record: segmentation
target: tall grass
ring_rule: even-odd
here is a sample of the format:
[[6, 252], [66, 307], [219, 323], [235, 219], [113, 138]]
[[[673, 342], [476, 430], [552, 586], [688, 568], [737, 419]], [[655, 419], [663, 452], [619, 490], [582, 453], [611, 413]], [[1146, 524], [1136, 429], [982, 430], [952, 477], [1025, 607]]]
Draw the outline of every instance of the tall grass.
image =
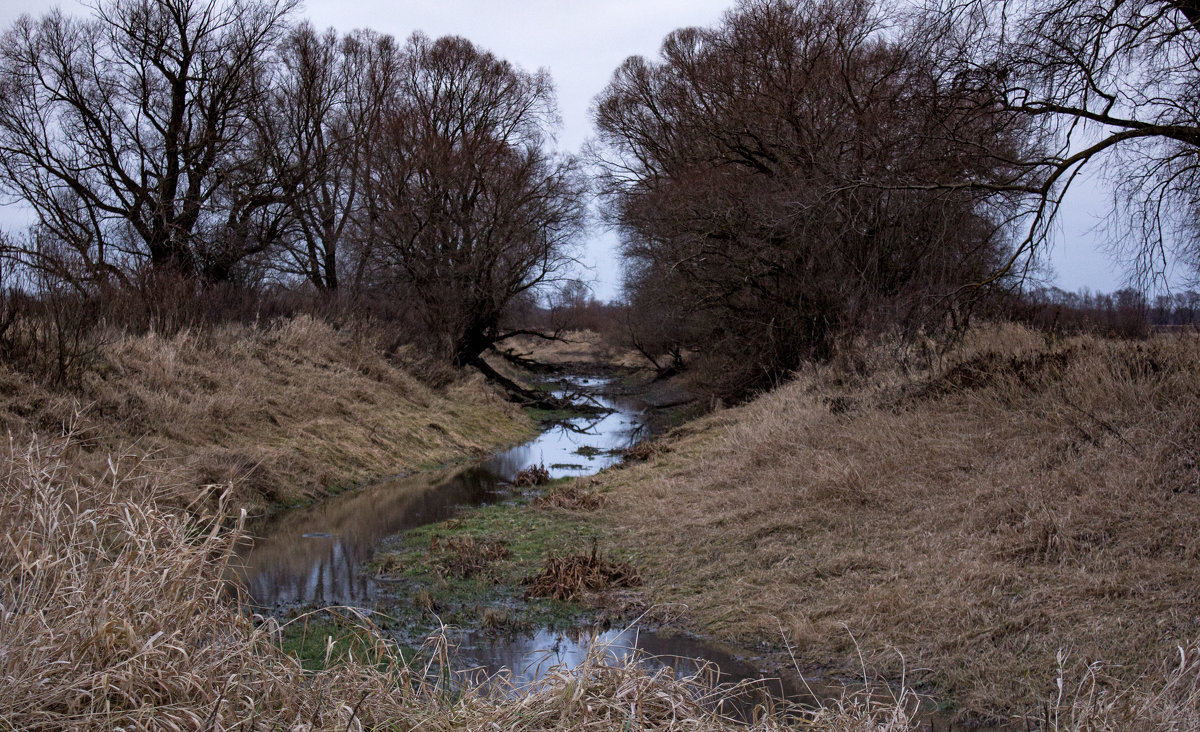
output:
[[[598, 651], [579, 667], [557, 669], [534, 688], [518, 690], [495, 683], [474, 685], [447, 675], [444, 646], [431, 652], [425, 665], [409, 667], [385, 641], [357, 645], [359, 657], [342, 658], [320, 672], [307, 672], [281, 649], [279, 628], [273, 621], [246, 614], [222, 576], [242, 535], [240, 522], [229, 523], [220, 512], [201, 518], [176, 506], [193, 488], [161, 482], [161, 471], [144, 472], [141, 462], [113, 456], [105, 473], [85, 480], [64, 459], [64, 442], [9, 442], [0, 486], [0, 638], [0, 728], [19, 730], [226, 730], [241, 729], [348, 730], [371, 729], [736, 729], [738, 725], [711, 712], [712, 688], [701, 675], [682, 679], [630, 663], [613, 663]], [[756, 729], [782, 729], [781, 719], [764, 719]], [[208, 489], [227, 496], [229, 486], [213, 485]]]
[[389, 675], [369, 663], [306, 676], [295, 661], [280, 653], [273, 623], [258, 622], [241, 611], [221, 578], [241, 529], [223, 530], [219, 514], [202, 521], [176, 507], [181, 486], [164, 485], [144, 476], [137, 461], [110, 459], [108, 472], [91, 480], [80, 479], [62, 458], [63, 443], [9, 444], [0, 502], [0, 522], [6, 539], [0, 543], [0, 725], [13, 729], [228, 729], [245, 722], [268, 730], [309, 724], [316, 728], [348, 729], [357, 695], [369, 691], [375, 696], [374, 711], [405, 703], [402, 692]]
[[[69, 439], [10, 441], [0, 455], [0, 729], [249, 730], [467, 729], [472, 730], [906, 730], [918, 728], [911, 694], [848, 696], [816, 710], [766, 709], [747, 727], [712, 710], [735, 689], [715, 688], [706, 674], [683, 678], [597, 652], [578, 668], [557, 668], [532, 688], [477, 685], [445, 672], [445, 654], [436, 651], [410, 666], [367, 625], [349, 657], [333, 658], [323, 671], [309, 672], [283, 651], [277, 623], [247, 614], [222, 575], [242, 534], [229, 483], [197, 487], [183, 471], [166, 471], [134, 453], [112, 452], [97, 470], [82, 470]], [[1183, 412], [1193, 407], [1181, 361], [1164, 370], [1151, 365], [1163, 353], [1099, 344], [1099, 361], [1089, 355], [1036, 387], [1089, 388], [1101, 376], [1104, 396], [1076, 404], [1094, 417], [1022, 395], [1029, 389], [1006, 367], [999, 383], [953, 392], [883, 388], [874, 405], [832, 415], [822, 390], [785, 393], [772, 408], [805, 419], [837, 441], [836, 425], [869, 417], [896, 432], [892, 419], [914, 414], [928, 421], [930, 403], [948, 410], [947, 399], [985, 403], [1007, 393], [1010, 412], [1028, 398], [1041, 409], [1009, 427], [997, 421], [1002, 410], [983, 413], [994, 436], [1024, 425], [1032, 442], [1046, 439], [1035, 418], [1075, 435], [1070, 459], [1091, 444], [1072, 424], [1101, 442], [1095, 449], [1129, 459], [1102, 420], [1136, 447], [1161, 447], [1130, 467], [1146, 480], [1118, 494], [1106, 480], [1101, 504], [1085, 489], [1071, 496], [1055, 483], [1036, 493], [1067, 509], [1045, 515], [1032, 507], [1016, 513], [1019, 523], [990, 521], [993, 499], [1018, 509], [1031, 489], [1015, 485], [1004, 491], [968, 484], [981, 516], [942, 484], [935, 512], [955, 514], [950, 526], [986, 526], [997, 538], [926, 536], [940, 556], [902, 554], [889, 566], [882, 548], [864, 549], [857, 534], [799, 563], [797, 552], [814, 547], [782, 533], [796, 517], [773, 506], [769, 532], [743, 494], [739, 519], [750, 523], [759, 552], [784, 546], [806, 575], [788, 577], [808, 595], [797, 601], [782, 588], [725, 605], [726, 622], [757, 623], [776, 598], [793, 602], [792, 612], [836, 618], [828, 639], [793, 615], [777, 612], [796, 648], [800, 663], [846, 635], [836, 615], [857, 631], [867, 658], [894, 645], [904, 650], [911, 668], [933, 659], [942, 678], [970, 679], [989, 660], [994, 688], [1016, 688], [1046, 679], [1024, 711], [1031, 726], [1057, 730], [1200, 729], [1200, 647], [1168, 640], [1188, 624], [1168, 625], [1186, 603], [1194, 568], [1178, 546], [1196, 526], [1181, 497], [1168, 500], [1180, 516], [1157, 514], [1163, 534], [1146, 536], [1149, 505], [1133, 502], [1138, 490], [1185, 497], [1193, 474], [1186, 465], [1147, 470], [1191, 443]], [[805, 462], [816, 520], [837, 521], [829, 502], [855, 507], [857, 519], [874, 526], [875, 476], [843, 453]], [[917, 497], [912, 480], [938, 474], [938, 458], [922, 468], [899, 448], [881, 454], [865, 434], [859, 447], [916, 468], [887, 485], [897, 494], [884, 503], [898, 534], [878, 533], [879, 542], [940, 526], [900, 508]], [[695, 440], [723, 437], [769, 479], [772, 444], [751, 445], [736, 412], [714, 416], [704, 431], [651, 458], [649, 465], [701, 455]], [[1036, 605], [980, 591], [980, 582], [1015, 577]], [[1138, 642], [1137, 653], [1104, 666], [1090, 644], [1098, 634], [1117, 650]], [[687, 493], [699, 506], [685, 511], [675, 503], [674, 522], [696, 535], [700, 497]], [[1014, 637], [1035, 649], [1017, 664], [996, 649]], [[951, 616], [898, 590], [896, 580], [951, 606]], [[813, 471], [838, 468], [844, 491], [822, 488]], [[738, 590], [766, 581], [769, 574], [747, 562]], [[1019, 636], [993, 624], [993, 602], [1002, 602]], [[1191, 362], [1193, 346], [1166, 344], [1164, 353]], [[1111, 579], [1106, 585], [1087, 573], [1089, 555]], [[1148, 418], [1138, 405], [1149, 400], [1169, 416]], [[725, 551], [736, 560], [744, 548], [727, 534]], [[1102, 546], [1090, 531], [1098, 525], [1114, 532]], [[738, 485], [701, 483], [717, 497]], [[774, 582], [789, 566], [774, 554]], [[695, 477], [676, 462], [671, 480]], [[1004, 443], [976, 455], [1005, 454], [1012, 446]], [[907, 627], [892, 643], [879, 630]], [[1160, 573], [1159, 560], [1180, 565], [1176, 573]], [[708, 556], [714, 573], [734, 565]], [[644, 483], [650, 507], [660, 486]], [[766, 413], [762, 403], [747, 412], [761, 421]], [[924, 439], [951, 441], [941, 428]], [[1055, 471], [1038, 467], [1047, 480], [1062, 481]], [[1027, 625], [1029, 617], [1046, 619], [1041, 629]], [[627, 499], [616, 492], [606, 511]], [[868, 572], [865, 590], [853, 578]], [[924, 641], [945, 649], [931, 655]], [[956, 430], [974, 422], [949, 420]], [[1053, 645], [1050, 659], [1036, 650]], [[1110, 512], [1116, 524], [1097, 523]]]

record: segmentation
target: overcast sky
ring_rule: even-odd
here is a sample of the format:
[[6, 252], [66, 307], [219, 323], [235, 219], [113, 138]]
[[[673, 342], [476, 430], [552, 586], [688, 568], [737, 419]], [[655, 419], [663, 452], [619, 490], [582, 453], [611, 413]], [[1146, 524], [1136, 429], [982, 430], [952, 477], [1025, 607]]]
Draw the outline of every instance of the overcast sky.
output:
[[[563, 125], [557, 138], [562, 149], [576, 152], [591, 133], [588, 109], [592, 99], [602, 90], [614, 69], [629, 55], [655, 55], [663, 36], [674, 28], [691, 25], [709, 25], [717, 21], [732, 0], [469, 0], [309, 0], [299, 12], [319, 28], [336, 27], [340, 32], [367, 26], [402, 40], [417, 29], [433, 36], [457, 34], [528, 70], [547, 67], [556, 82]], [[1083, 287], [1109, 292], [1123, 285], [1123, 276], [1103, 251], [1104, 231], [1089, 232], [1107, 211], [1106, 197], [1090, 184], [1071, 195], [1061, 221], [1061, 231], [1049, 261], [1057, 276], [1056, 285], [1072, 291]], [[615, 237], [596, 229], [586, 240], [584, 258], [590, 266], [596, 294], [604, 300], [617, 295], [620, 274], [615, 260]], [[70, 12], [86, 13], [81, 5], [40, 0], [0, 0], [0, 27], [6, 27], [22, 13], [42, 14], [57, 4]], [[0, 212], [0, 225], [12, 226], [24, 217], [10, 207]]]

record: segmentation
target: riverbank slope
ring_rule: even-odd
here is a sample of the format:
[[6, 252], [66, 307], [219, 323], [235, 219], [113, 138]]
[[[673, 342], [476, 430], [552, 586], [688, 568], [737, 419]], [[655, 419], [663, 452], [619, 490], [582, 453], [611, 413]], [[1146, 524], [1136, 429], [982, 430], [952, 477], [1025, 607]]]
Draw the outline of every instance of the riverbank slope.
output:
[[1119, 684], [1157, 683], [1164, 663], [1200, 633], [1200, 530], [1200, 335], [1186, 334], [1135, 342], [1084, 337], [1056, 339], [1011, 326], [975, 333], [959, 350], [920, 372], [894, 368], [817, 369], [744, 406], [714, 413], [659, 440], [647, 461], [591, 479], [608, 499], [607, 515], [625, 534], [621, 543], [636, 548], [652, 602], [686, 604], [684, 628], [739, 643], [793, 648], [801, 668], [861, 677], [861, 663], [896, 683], [902, 678], [958, 709], [990, 718], [1031, 712], [1058, 695], [1058, 678], [1085, 680], [1092, 663]]
[[34, 433], [50, 440], [73, 434], [67, 459], [81, 475], [98, 476], [108, 473], [110, 461], [134, 463], [178, 487], [184, 503], [202, 495], [210, 485], [232, 485], [230, 503], [255, 509], [307, 501], [364, 481], [457, 459], [480, 456], [534, 434], [532, 421], [473, 374], [442, 390], [432, 389], [381, 354], [372, 341], [306, 316], [260, 326], [226, 326], [200, 332], [186, 331], [170, 337], [112, 335], [100, 345], [79, 384], [73, 389], [50, 388], [12, 369], [0, 368], [0, 428], [21, 437]]

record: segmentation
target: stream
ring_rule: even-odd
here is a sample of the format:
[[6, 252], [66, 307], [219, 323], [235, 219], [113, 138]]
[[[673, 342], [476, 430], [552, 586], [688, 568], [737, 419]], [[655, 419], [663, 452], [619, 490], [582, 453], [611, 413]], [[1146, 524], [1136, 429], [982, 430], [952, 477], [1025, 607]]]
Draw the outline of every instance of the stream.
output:
[[[581, 392], [612, 413], [571, 419], [548, 428], [533, 440], [467, 467], [402, 476], [335, 496], [310, 507], [283, 512], [250, 529], [257, 539], [243, 555], [239, 573], [254, 608], [280, 616], [294, 610], [343, 605], [372, 611], [387, 588], [366, 565], [387, 539], [407, 530], [452, 518], [461, 507], [481, 506], [511, 500], [516, 473], [530, 465], [545, 465], [552, 478], [590, 475], [621, 460], [623, 450], [648, 436], [646, 409], [637, 398], [611, 396], [605, 379], [570, 377], [555, 380], [559, 396]], [[615, 661], [637, 654], [652, 667], [671, 667], [678, 676], [690, 675], [710, 662], [720, 669], [720, 683], [754, 682], [755, 689], [729, 713], [743, 715], [766, 695], [811, 703], [816, 698], [836, 698], [848, 687], [839, 681], [815, 684], [794, 673], [770, 675], [754, 663], [756, 655], [690, 636], [636, 628], [623, 630], [539, 631], [497, 635], [469, 629], [457, 638], [456, 662], [459, 668], [489, 675], [505, 670], [514, 684], [534, 683], [554, 667], [572, 667], [584, 660], [592, 644], [602, 644], [603, 652]], [[959, 729], [938, 718], [936, 728]]]
[[254, 606], [273, 612], [305, 607], [342, 606], [372, 609], [382, 586], [364, 565], [387, 538], [406, 530], [451, 518], [460, 507], [482, 506], [511, 498], [512, 481], [520, 470], [532, 465], [544, 465], [552, 478], [590, 475], [621, 460], [621, 451], [644, 438], [642, 404], [635, 399], [602, 395], [607, 380], [568, 376], [555, 394], [561, 396], [576, 392], [591, 393], [597, 405], [614, 411], [608, 414], [574, 418], [548, 428], [531, 441], [464, 468], [402, 476], [327, 499], [308, 508], [285, 511], [251, 528], [256, 543], [243, 557], [242, 579]]

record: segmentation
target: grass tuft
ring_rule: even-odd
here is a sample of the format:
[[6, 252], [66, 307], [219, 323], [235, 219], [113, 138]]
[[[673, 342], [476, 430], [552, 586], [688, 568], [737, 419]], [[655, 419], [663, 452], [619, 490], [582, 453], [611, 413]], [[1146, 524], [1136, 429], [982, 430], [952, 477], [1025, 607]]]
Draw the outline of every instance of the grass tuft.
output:
[[625, 588], [639, 586], [642, 581], [637, 569], [628, 562], [607, 560], [598, 553], [597, 545], [593, 544], [591, 552], [562, 555], [551, 553], [546, 559], [540, 572], [527, 580], [526, 597], [548, 597], [562, 601], [571, 601], [581, 597], [588, 592], [597, 592], [612, 588]]

